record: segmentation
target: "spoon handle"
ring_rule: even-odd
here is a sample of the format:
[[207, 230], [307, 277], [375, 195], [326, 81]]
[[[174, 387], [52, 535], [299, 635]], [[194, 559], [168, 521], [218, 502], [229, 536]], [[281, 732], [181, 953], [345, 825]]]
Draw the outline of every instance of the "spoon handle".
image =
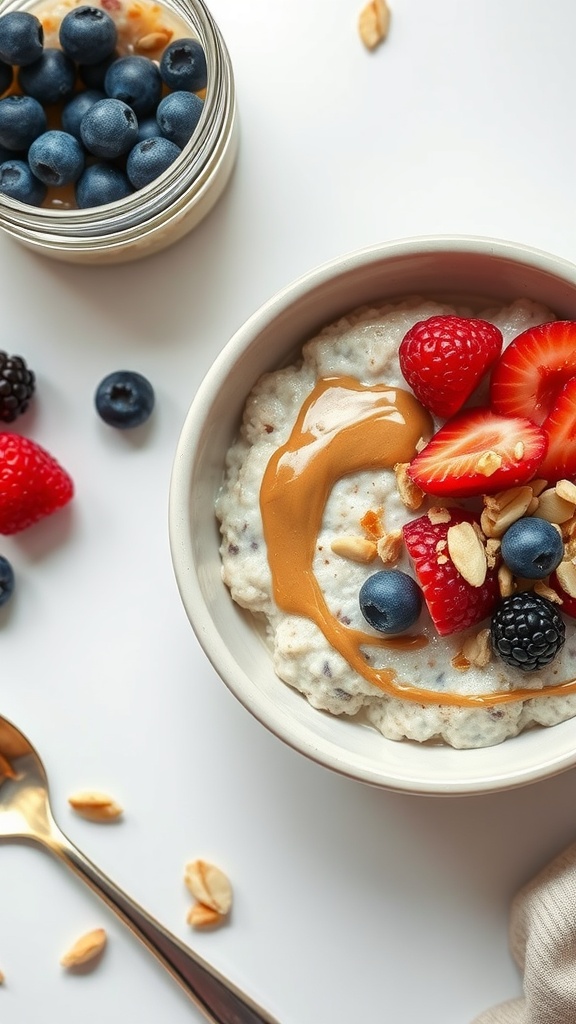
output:
[[212, 1024], [279, 1024], [276, 1020], [215, 969], [174, 936], [117, 886], [58, 830], [52, 833], [50, 847], [55, 854], [93, 889], [117, 914], [175, 979]]

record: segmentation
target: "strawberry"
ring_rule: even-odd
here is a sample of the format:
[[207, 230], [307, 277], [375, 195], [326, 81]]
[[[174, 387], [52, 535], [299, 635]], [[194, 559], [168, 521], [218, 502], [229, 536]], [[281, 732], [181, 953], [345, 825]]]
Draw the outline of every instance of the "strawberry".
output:
[[490, 390], [491, 405], [497, 412], [507, 415], [525, 415], [541, 426], [548, 438], [548, 451], [537, 472], [551, 484], [562, 478], [576, 476], [576, 321], [557, 321], [528, 329], [516, 338], [505, 351], [493, 371]]
[[571, 378], [576, 376], [576, 321], [555, 321], [530, 328], [516, 337], [504, 351], [493, 369], [490, 390], [490, 402], [493, 409], [502, 415], [527, 417], [540, 425], [550, 415], [560, 392]]
[[486, 408], [475, 408], [459, 414], [446, 422], [408, 466], [408, 475], [424, 492], [441, 496], [464, 497], [496, 491], [523, 483], [532, 478], [545, 455], [547, 444], [545, 432], [526, 418], [501, 416]]
[[47, 451], [29, 439], [17, 434], [2, 432], [0, 436], [0, 533], [5, 535], [17, 533], [65, 505], [73, 496], [73, 483], [69, 475]]
[[416, 323], [406, 334], [399, 347], [400, 368], [405, 379], [421, 403], [434, 414], [443, 418], [449, 418], [459, 410], [472, 393], [481, 379], [500, 354], [503, 340], [500, 330], [492, 324], [483, 320], [441, 314]]
[[427, 513], [403, 526], [404, 541], [434, 625], [438, 633], [443, 636], [465, 629], [476, 624], [491, 614], [500, 598], [496, 569], [488, 569], [483, 585], [474, 587], [463, 578], [448, 555], [447, 542], [448, 528], [464, 521], [473, 523], [478, 521], [474, 515], [462, 509], [450, 509], [450, 522], [433, 523]]

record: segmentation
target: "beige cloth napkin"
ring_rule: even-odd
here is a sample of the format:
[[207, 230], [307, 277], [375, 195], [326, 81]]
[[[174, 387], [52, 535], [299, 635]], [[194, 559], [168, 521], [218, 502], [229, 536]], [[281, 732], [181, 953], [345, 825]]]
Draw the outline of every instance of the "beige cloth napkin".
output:
[[495, 1006], [476, 1017], [472, 1024], [576, 1024], [576, 842], [541, 871], [536, 877], [518, 892], [511, 906], [509, 941], [512, 953], [523, 975], [523, 997]]

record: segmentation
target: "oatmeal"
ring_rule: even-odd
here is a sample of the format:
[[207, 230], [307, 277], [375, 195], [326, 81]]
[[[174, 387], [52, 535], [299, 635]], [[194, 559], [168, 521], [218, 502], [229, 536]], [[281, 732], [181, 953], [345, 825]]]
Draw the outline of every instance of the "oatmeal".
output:
[[[301, 362], [262, 377], [247, 400], [240, 436], [228, 453], [226, 478], [215, 508], [221, 526], [223, 578], [236, 602], [264, 622], [275, 669], [280, 678], [300, 691], [313, 707], [370, 723], [389, 739], [440, 740], [462, 749], [496, 744], [534, 724], [551, 725], [576, 715], [576, 621], [565, 615], [565, 642], [550, 665], [528, 674], [492, 655], [489, 640], [490, 617], [481, 618], [481, 599], [499, 599], [506, 584], [495, 525], [507, 505], [529, 512], [540, 499], [537, 483], [491, 489], [502, 469], [489, 452], [477, 468], [493, 501], [484, 507], [484, 520], [493, 527], [486, 536], [479, 528], [482, 500], [463, 494], [452, 498], [421, 490], [409, 470], [419, 452], [422, 458], [442, 421], [428, 412], [415, 397], [401, 372], [397, 349], [412, 325], [434, 316], [482, 317], [501, 330], [505, 347], [524, 330], [556, 319], [550, 310], [525, 299], [480, 313], [414, 298], [394, 305], [357, 310], [326, 328], [304, 345]], [[362, 586], [378, 571], [392, 566], [411, 577], [417, 576], [406, 546], [407, 526], [425, 516], [436, 538], [435, 558], [440, 572], [445, 564], [476, 602], [474, 624], [443, 635], [425, 602], [411, 629], [389, 637], [368, 624], [358, 601]], [[549, 577], [532, 588], [537, 595], [558, 597]], [[485, 377], [466, 405], [480, 406], [485, 399]], [[518, 465], [530, 455], [518, 438], [513, 449]], [[467, 508], [478, 506], [471, 525]]]

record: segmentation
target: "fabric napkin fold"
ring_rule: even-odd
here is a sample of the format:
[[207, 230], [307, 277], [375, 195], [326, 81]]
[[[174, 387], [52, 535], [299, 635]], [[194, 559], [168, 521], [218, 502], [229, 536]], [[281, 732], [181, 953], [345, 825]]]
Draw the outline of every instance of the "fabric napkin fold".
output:
[[512, 954], [523, 974], [523, 996], [498, 1005], [478, 1015], [471, 1024], [576, 1024], [576, 842], [551, 862], [520, 890], [513, 900], [510, 913], [509, 940]]

